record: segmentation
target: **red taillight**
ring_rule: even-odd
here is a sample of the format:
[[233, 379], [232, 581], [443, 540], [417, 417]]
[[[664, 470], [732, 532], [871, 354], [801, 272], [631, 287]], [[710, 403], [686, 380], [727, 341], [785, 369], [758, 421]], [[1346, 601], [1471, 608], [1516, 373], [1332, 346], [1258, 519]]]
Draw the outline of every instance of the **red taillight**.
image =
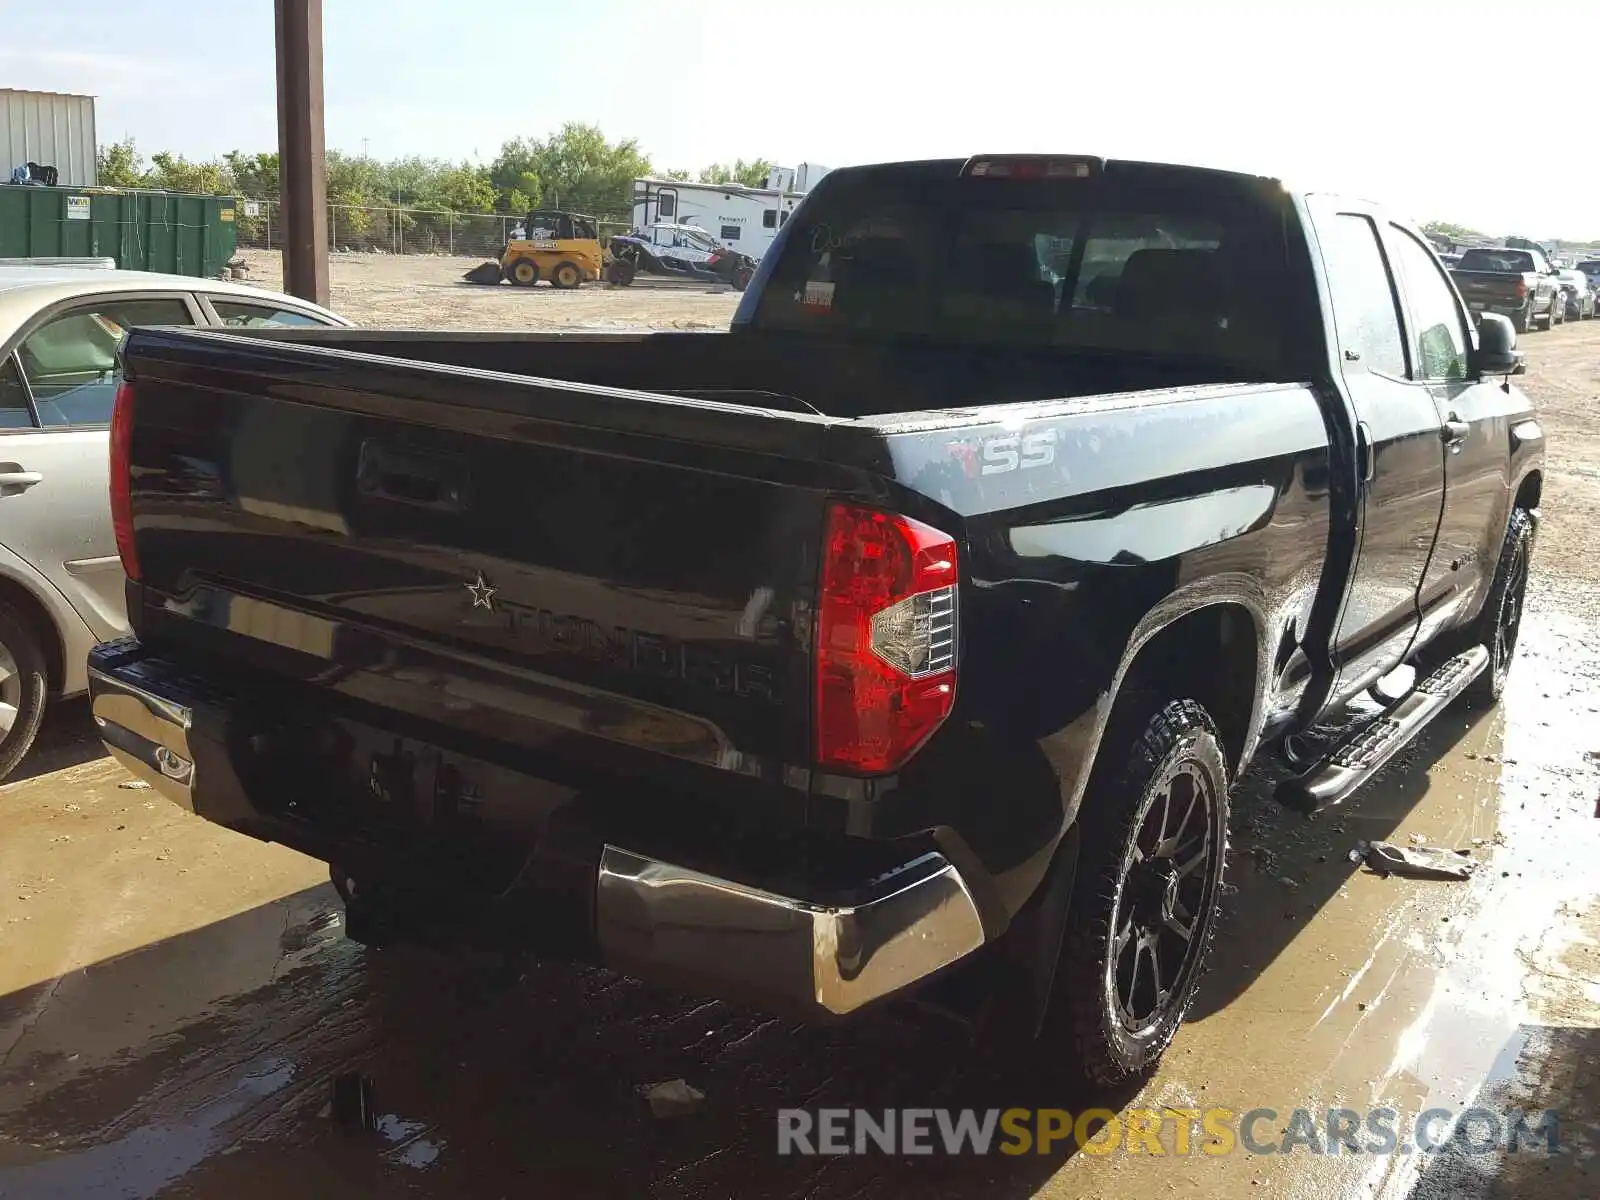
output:
[[1516, 285], [1516, 295], [1519, 297], [1525, 297], [1527, 293], [1527, 285], [1525, 280], [1519, 279]]
[[823, 547], [816, 647], [815, 750], [819, 766], [862, 774], [884, 773], [902, 765], [951, 713], [955, 697], [957, 547], [953, 538], [916, 520], [836, 502], [828, 507]]
[[140, 579], [140, 567], [134, 537], [131, 498], [131, 439], [134, 404], [134, 389], [132, 383], [124, 379], [117, 388], [109, 433], [109, 494], [113, 528], [118, 552], [126, 576], [136, 581]]

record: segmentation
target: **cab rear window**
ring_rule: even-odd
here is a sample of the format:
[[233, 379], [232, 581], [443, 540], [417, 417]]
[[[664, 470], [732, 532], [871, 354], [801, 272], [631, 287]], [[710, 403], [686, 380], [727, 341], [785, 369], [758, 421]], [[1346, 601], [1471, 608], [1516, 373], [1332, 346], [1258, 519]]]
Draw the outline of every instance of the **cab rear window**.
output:
[[1279, 356], [1286, 261], [1281, 215], [1266, 198], [1181, 186], [1160, 187], [1101, 178], [1084, 181], [897, 178], [887, 170], [827, 180], [798, 211], [751, 322], [764, 327], [862, 337], [931, 337], [948, 342], [1030, 347], [1067, 347], [1268, 362]]

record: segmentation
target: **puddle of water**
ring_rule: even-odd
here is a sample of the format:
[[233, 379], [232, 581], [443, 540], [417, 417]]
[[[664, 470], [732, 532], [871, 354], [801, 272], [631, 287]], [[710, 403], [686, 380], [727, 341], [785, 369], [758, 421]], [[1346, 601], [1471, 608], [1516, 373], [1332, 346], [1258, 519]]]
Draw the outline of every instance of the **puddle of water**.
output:
[[[1600, 660], [1585, 630], [1561, 613], [1533, 611], [1497, 719], [1503, 723], [1502, 753], [1476, 759], [1499, 794], [1498, 832], [1503, 843], [1487, 855], [1459, 917], [1444, 922], [1434, 948], [1446, 959], [1425, 1004], [1400, 1038], [1380, 1088], [1403, 1074], [1427, 1085], [1421, 1108], [1446, 1108], [1458, 1113], [1491, 1095], [1516, 1076], [1527, 1044], [1527, 1024], [1537, 1019], [1530, 1007], [1528, 953], [1556, 956], [1578, 932], [1576, 922], [1565, 919], [1572, 905], [1591, 903], [1600, 887], [1591, 867], [1600, 839], [1600, 831], [1583, 802], [1584, 752], [1598, 725], [1590, 709], [1600, 697]], [[1414, 1155], [1375, 1162], [1359, 1190], [1389, 1200], [1410, 1196], [1429, 1165], [1429, 1156]], [[1494, 1175], [1485, 1165], [1479, 1182], [1486, 1187]], [[1384, 1103], [1375, 1088], [1372, 1103]]]
[[194, 1111], [187, 1125], [142, 1125], [115, 1139], [12, 1169], [5, 1174], [0, 1194], [33, 1200], [85, 1200], [98, 1197], [116, 1197], [120, 1200], [146, 1200], [176, 1181], [223, 1146], [226, 1139], [222, 1129], [227, 1122], [288, 1085], [296, 1074], [292, 1064], [276, 1063], [242, 1076], [217, 1099]]
[[397, 1148], [386, 1156], [391, 1161], [420, 1171], [435, 1162], [443, 1151], [445, 1144], [442, 1140], [421, 1137], [430, 1128], [426, 1122], [402, 1118], [395, 1114], [387, 1114], [378, 1118], [376, 1129], [378, 1134]]

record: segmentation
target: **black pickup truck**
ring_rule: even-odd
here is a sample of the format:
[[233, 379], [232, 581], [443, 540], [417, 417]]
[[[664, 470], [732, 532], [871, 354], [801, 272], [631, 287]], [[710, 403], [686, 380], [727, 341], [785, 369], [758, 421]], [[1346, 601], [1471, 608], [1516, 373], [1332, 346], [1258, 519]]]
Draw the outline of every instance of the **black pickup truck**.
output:
[[1547, 330], [1564, 321], [1566, 310], [1558, 273], [1538, 249], [1508, 248], [1472, 248], [1465, 251], [1450, 274], [1473, 314], [1496, 313], [1509, 317], [1516, 332], [1526, 332], [1537, 323]]
[[[726, 333], [573, 335], [139, 330], [129, 335], [111, 435], [113, 512], [136, 638], [98, 647], [90, 662], [94, 720], [116, 758], [203, 818], [329, 861], [354, 938], [485, 945], [597, 960], [642, 977], [821, 1017], [922, 988], [1008, 1045], [1113, 1082], [1153, 1067], [1189, 1005], [1223, 879], [1230, 786], [1265, 746], [1296, 763], [1281, 798], [1306, 811], [1342, 800], [1453, 699], [1496, 700], [1515, 644], [1540, 497], [1543, 444], [1508, 321], [1490, 316], [1478, 328], [1417, 231], [1365, 203], [1293, 194], [1267, 178], [1096, 158], [989, 157], [833, 171], [780, 233]], [[1315, 756], [1312, 726], [1371, 689], [1390, 706]]]

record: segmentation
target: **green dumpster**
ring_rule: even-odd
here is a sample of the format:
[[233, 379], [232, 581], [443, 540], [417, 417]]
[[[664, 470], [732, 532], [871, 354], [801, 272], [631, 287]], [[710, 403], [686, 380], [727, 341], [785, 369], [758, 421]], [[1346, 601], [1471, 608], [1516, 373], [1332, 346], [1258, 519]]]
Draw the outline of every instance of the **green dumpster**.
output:
[[0, 184], [0, 258], [59, 257], [110, 257], [122, 268], [203, 277], [220, 275], [235, 253], [237, 239], [234, 198], [138, 190], [76, 189]]

